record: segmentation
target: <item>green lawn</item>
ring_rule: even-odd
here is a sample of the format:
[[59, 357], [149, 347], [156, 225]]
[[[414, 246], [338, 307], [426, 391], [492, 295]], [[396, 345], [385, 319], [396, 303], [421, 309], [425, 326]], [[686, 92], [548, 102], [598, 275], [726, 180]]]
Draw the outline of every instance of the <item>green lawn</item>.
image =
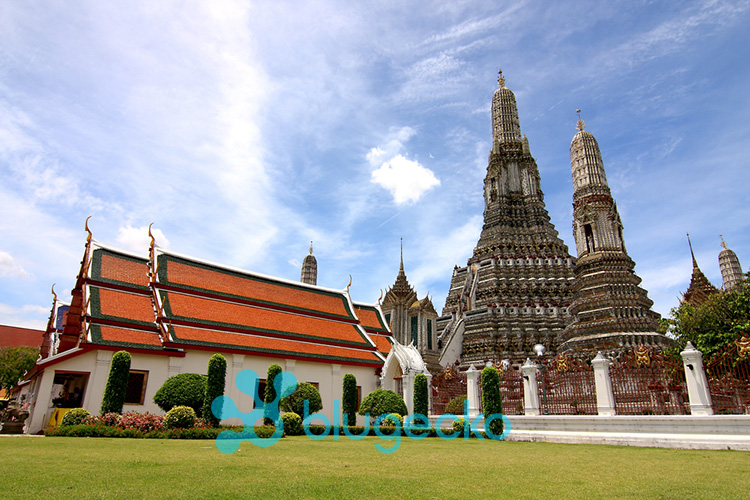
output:
[[750, 494], [750, 452], [674, 450], [608, 446], [454, 440], [449, 442], [434, 438], [418, 441], [403, 439], [397, 452], [387, 455], [376, 451], [375, 444], [383, 442], [374, 436], [357, 442], [344, 439], [316, 441], [303, 436], [284, 438], [270, 448], [259, 448], [244, 442], [237, 453], [228, 456], [217, 451], [214, 441], [77, 438], [0, 437], [0, 474], [3, 498], [45, 499], [60, 498], [111, 499], [166, 498], [343, 498], [436, 498], [555, 498], [747, 498]]

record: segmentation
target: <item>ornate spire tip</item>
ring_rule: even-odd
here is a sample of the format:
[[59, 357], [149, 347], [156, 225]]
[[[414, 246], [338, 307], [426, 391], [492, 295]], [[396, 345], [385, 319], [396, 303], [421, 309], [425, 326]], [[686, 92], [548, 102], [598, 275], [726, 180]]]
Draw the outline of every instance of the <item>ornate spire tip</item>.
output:
[[583, 131], [585, 126], [585, 122], [581, 119], [581, 111], [582, 110], [578, 109], [576, 111], [578, 115], [577, 128], [579, 131]]
[[503, 76], [501, 68], [498, 73], [499, 74], [498, 81], [498, 86], [501, 88], [505, 88], [505, 79]]

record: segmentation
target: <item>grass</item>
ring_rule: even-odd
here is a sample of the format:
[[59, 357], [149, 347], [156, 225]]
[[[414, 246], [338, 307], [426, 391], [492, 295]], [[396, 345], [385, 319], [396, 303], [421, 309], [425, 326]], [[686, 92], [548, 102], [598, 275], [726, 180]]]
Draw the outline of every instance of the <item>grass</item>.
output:
[[427, 439], [420, 441], [403, 440], [397, 451], [387, 455], [376, 451], [375, 443], [390, 445], [373, 436], [360, 441], [326, 439], [318, 442], [302, 436], [284, 438], [270, 448], [259, 448], [245, 442], [232, 456], [219, 453], [213, 440], [151, 440], [137, 439], [0, 437], [0, 469], [4, 498], [171, 499], [194, 498], [284, 498], [338, 498], [350, 500], [360, 498], [515, 498], [675, 498], [746, 498], [750, 492], [750, 452], [686, 450], [584, 445]]

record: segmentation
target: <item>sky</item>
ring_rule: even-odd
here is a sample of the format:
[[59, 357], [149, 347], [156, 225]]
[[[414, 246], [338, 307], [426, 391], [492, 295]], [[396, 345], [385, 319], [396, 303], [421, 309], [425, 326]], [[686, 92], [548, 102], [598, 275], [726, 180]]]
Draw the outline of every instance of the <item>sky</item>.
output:
[[313, 240], [319, 285], [343, 290], [352, 275], [351, 298], [373, 304], [398, 274], [401, 237], [406, 275], [421, 297], [429, 293], [438, 312], [442, 310], [454, 265], [465, 266], [481, 232], [483, 209], [482, 187], [491, 143], [490, 107], [499, 68], [517, 99], [521, 129], [538, 164], [547, 211], [572, 254], [572, 183], [568, 153], [579, 110], [600, 146], [609, 183], [623, 222], [625, 244], [657, 312], [667, 316], [689, 284], [692, 267], [686, 232], [690, 234], [697, 261], [712, 284], [722, 286], [717, 258], [723, 237], [746, 271], [750, 268], [750, 54], [750, 2], [746, 1], [406, 1], [134, 1], [129, 2], [8, 0], [0, 8], [0, 324], [43, 329], [50, 311], [52, 284], [61, 300], [68, 300], [83, 256], [86, 218], [97, 242], [147, 256], [149, 223], [160, 246], [187, 256], [298, 281], [301, 263]]

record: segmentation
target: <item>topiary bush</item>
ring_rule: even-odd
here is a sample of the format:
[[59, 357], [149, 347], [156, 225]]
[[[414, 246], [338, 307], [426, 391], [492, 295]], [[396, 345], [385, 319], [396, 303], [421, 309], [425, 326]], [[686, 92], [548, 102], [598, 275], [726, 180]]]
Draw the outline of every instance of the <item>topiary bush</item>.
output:
[[61, 425], [67, 426], [78, 425], [82, 423], [86, 418], [90, 416], [89, 412], [83, 408], [73, 408], [65, 413], [61, 422]]
[[[429, 410], [428, 378], [422, 373], [416, 375], [414, 385], [414, 394], [413, 399], [414, 409], [414, 413], [428, 416]], [[414, 422], [417, 425], [425, 425], [429, 422], [425, 422], [421, 419], [415, 419]]]
[[[488, 366], [483, 369], [481, 375], [482, 402], [485, 419], [493, 415], [502, 413], [502, 404], [501, 400], [499, 376], [497, 370], [493, 367]], [[490, 430], [493, 434], [498, 435], [502, 434], [503, 430], [503, 424], [502, 420], [498, 418], [490, 423]]]
[[298, 413], [292, 412], [288, 412], [283, 414], [281, 418], [283, 422], [284, 433], [291, 436], [301, 435], [303, 432], [303, 425], [302, 419]]
[[131, 357], [127, 351], [118, 351], [112, 356], [111, 366], [103, 397], [102, 403], [100, 411], [102, 415], [110, 412], [117, 413], [121, 413], [124, 403], [130, 369]]
[[387, 427], [396, 427], [396, 420], [398, 420], [399, 426], [403, 428], [403, 421], [404, 421], [403, 417], [397, 414], [392, 414], [382, 420], [380, 425]]
[[365, 398], [360, 406], [359, 415], [365, 415], [369, 414], [372, 417], [376, 417], [385, 413], [393, 413], [403, 416], [407, 414], [406, 406], [402, 397], [394, 392], [389, 390], [380, 389], [376, 389]]
[[457, 433], [461, 435], [464, 433], [464, 429], [468, 427], [469, 437], [471, 437], [470, 422], [462, 418], [454, 420], [452, 425], [453, 427], [454, 433]]
[[342, 423], [344, 416], [346, 416], [348, 425], [356, 425], [356, 408], [357, 400], [356, 377], [350, 373], [344, 375], [343, 384], [342, 415]]
[[227, 363], [225, 357], [217, 353], [210, 358], [208, 365], [208, 373], [205, 397], [202, 410], [202, 417], [207, 423], [213, 427], [218, 427], [221, 419], [221, 415], [214, 415], [211, 409], [211, 405], [214, 399], [224, 394]]
[[175, 406], [168, 411], [163, 422], [163, 427], [166, 429], [171, 429], [178, 428], [182, 429], [191, 428], [195, 425], [196, 419], [196, 412], [192, 407], [186, 406]]
[[319, 411], [323, 409], [322, 400], [318, 391], [313, 385], [304, 382], [297, 384], [297, 388], [294, 393], [281, 399], [279, 403], [280, 409], [286, 412], [293, 412], [303, 416], [304, 413], [304, 400], [309, 401], [308, 415]]
[[456, 415], [462, 415], [464, 412], [464, 403], [467, 399], [467, 396], [463, 395], [464, 396], [459, 396], [450, 400], [450, 402], [446, 405], [445, 409], [445, 413], [450, 413]]
[[276, 376], [283, 371], [280, 365], [276, 364], [273, 364], [268, 367], [264, 396], [264, 425], [274, 425], [274, 417], [278, 417], [275, 415], [271, 415], [271, 411], [272, 407], [271, 403], [276, 400], [276, 391], [273, 383]]
[[185, 374], [179, 374], [168, 378], [154, 396], [153, 400], [155, 404], [165, 412], [169, 412], [174, 406], [188, 406], [192, 408], [197, 415], [201, 410], [204, 403], [206, 391], [206, 377], [198, 374], [187, 373]]

